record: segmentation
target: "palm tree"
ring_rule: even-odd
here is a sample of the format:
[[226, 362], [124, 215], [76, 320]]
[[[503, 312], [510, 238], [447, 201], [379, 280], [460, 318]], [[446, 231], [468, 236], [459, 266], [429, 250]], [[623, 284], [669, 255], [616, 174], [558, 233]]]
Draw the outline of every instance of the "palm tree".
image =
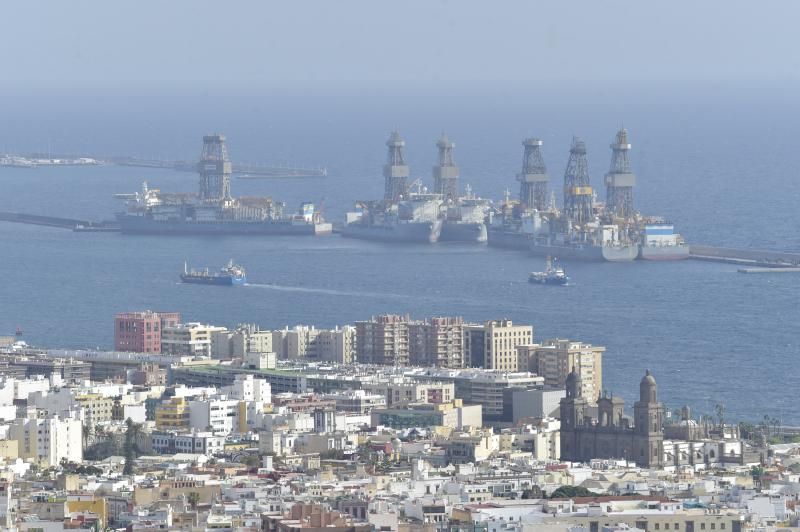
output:
[[200, 500], [200, 494], [197, 492], [191, 492], [186, 496], [187, 501], [192, 509], [192, 510], [196, 510]]
[[716, 404], [715, 406], [715, 410], [717, 417], [719, 421], [720, 429], [723, 430], [724, 428], [724, 418], [725, 408], [723, 404]]
[[123, 474], [130, 475], [134, 473], [134, 462], [138, 454], [138, 448], [136, 445], [136, 438], [140, 433], [141, 427], [129, 418], [126, 421], [127, 430], [126, 428], [124, 445], [125, 465], [124, 464]]
[[88, 442], [90, 434], [90, 429], [88, 425], [83, 425], [82, 427], [82, 431], [83, 449], [85, 450], [88, 446]]

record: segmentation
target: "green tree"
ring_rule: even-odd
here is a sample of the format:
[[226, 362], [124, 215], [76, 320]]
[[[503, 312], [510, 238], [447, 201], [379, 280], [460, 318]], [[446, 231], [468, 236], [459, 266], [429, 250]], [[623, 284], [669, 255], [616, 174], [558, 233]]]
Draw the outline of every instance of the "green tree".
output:
[[134, 472], [134, 464], [135, 460], [138, 455], [138, 448], [136, 444], [136, 439], [141, 431], [141, 427], [129, 418], [126, 421], [126, 429], [123, 449], [125, 460], [123, 474], [128, 475], [132, 475]]
[[757, 434], [757, 428], [755, 424], [747, 422], [739, 422], [739, 428], [740, 434], [743, 439], [750, 440], [754, 440]]
[[83, 447], [84, 451], [88, 446], [88, 443], [91, 432], [90, 427], [87, 425], [83, 425], [82, 428], [82, 439]]
[[716, 404], [715, 406], [715, 410], [717, 418], [719, 423], [720, 429], [722, 429], [724, 425], [724, 422], [725, 408], [723, 404]]
[[763, 467], [759, 466], [753, 466], [751, 469], [751, 474], [755, 487], [761, 487], [763, 478], [765, 471]]
[[253, 454], [249, 454], [242, 462], [250, 468], [258, 468], [261, 464], [261, 459], [259, 455]]
[[187, 501], [192, 509], [192, 510], [196, 510], [200, 500], [200, 494], [197, 492], [190, 492], [187, 496]]
[[550, 495], [550, 498], [564, 498], [587, 497], [596, 496], [597, 494], [590, 491], [586, 488], [581, 486], [561, 486]]

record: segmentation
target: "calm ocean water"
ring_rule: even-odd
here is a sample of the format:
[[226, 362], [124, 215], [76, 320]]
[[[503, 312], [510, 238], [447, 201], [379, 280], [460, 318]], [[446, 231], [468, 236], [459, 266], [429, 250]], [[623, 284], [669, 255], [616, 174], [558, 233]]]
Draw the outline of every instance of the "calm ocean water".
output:
[[[542, 262], [522, 253], [462, 245], [394, 246], [337, 238], [163, 238], [84, 233], [0, 223], [0, 335], [22, 326], [29, 343], [48, 346], [111, 347], [113, 313], [144, 308], [181, 311], [186, 319], [229, 325], [247, 321], [274, 328], [299, 323], [334, 326], [388, 311], [416, 316], [461, 315], [473, 321], [505, 317], [535, 325], [536, 338], [568, 337], [606, 346], [604, 386], [632, 402], [645, 367], [654, 372], [669, 408], [691, 404], [697, 413], [712, 413], [716, 403], [725, 403], [728, 417], [759, 419], [765, 414], [800, 424], [792, 395], [794, 366], [800, 354], [798, 331], [800, 278], [792, 275], [741, 276], [732, 265], [696, 263], [566, 264], [575, 286], [562, 288], [528, 286], [526, 276]], [[797, 91], [685, 86], [675, 87], [530, 89], [485, 87], [281, 89], [96, 91], [40, 90], [2, 94], [16, 103], [0, 111], [0, 151], [77, 152], [191, 159], [198, 155], [203, 132], [226, 132], [232, 157], [237, 161], [326, 165], [330, 175], [325, 179], [255, 181], [233, 180], [234, 194], [270, 194], [294, 207], [302, 200], [325, 201], [327, 217], [338, 219], [356, 198], [375, 198], [382, 194], [381, 168], [388, 131], [397, 126], [405, 138], [412, 174], [429, 182], [437, 135], [445, 130], [454, 142], [463, 181], [481, 195], [498, 198], [507, 187], [515, 193], [524, 136], [541, 136], [553, 188], [559, 190], [572, 134], [586, 139], [593, 184], [599, 189], [610, 160], [609, 144], [621, 123], [628, 128], [633, 146], [632, 161], [639, 180], [635, 201], [642, 212], [666, 215], [691, 242], [800, 250], [796, 212], [800, 189], [797, 168], [798, 108]], [[119, 206], [112, 193], [134, 191], [144, 179], [166, 191], [195, 190], [197, 177], [192, 174], [119, 167], [0, 169], [0, 209], [95, 219], [110, 218]], [[246, 266], [252, 286], [224, 289], [180, 285], [176, 277], [184, 262], [215, 267], [232, 257]]]

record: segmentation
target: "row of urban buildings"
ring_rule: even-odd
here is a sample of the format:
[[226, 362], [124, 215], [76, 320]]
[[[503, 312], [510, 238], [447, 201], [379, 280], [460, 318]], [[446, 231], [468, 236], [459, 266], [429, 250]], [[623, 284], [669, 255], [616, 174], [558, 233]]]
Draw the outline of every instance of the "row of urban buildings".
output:
[[[323, 329], [302, 325], [275, 330], [263, 330], [254, 325], [241, 325], [231, 330], [223, 327], [198, 323], [181, 323], [179, 313], [145, 312], [121, 313], [115, 317], [115, 350], [123, 352], [160, 353], [165, 355], [203, 357], [224, 360], [244, 357], [248, 352], [274, 353], [276, 360], [302, 360], [343, 363], [450, 368], [482, 368], [509, 371], [531, 371], [541, 375], [560, 375], [556, 380], [563, 384], [569, 369], [576, 365], [587, 383], [600, 383], [603, 347], [562, 339], [552, 339], [535, 345], [533, 326], [516, 324], [509, 320], [491, 320], [481, 324], [467, 323], [460, 317], [436, 317], [417, 321], [406, 315], [382, 315], [333, 329]], [[586, 393], [601, 390], [598, 386]]]

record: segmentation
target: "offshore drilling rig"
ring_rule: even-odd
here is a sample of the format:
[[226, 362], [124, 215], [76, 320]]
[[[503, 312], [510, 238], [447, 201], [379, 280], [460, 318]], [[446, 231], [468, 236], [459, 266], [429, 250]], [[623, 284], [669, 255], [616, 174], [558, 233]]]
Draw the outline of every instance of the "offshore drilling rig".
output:
[[234, 198], [231, 194], [231, 179], [232, 166], [229, 158], [224, 135], [217, 134], [204, 136], [200, 159], [195, 167], [199, 175], [198, 193], [167, 194], [143, 185], [141, 192], [115, 195], [120, 199], [126, 200], [126, 211], [116, 214], [121, 233], [158, 234], [263, 235], [275, 234], [288, 235], [313, 235], [328, 234], [332, 232], [332, 225], [324, 222], [320, 213], [316, 212], [313, 203], [303, 202], [295, 213], [284, 213], [284, 204], [267, 197], [252, 197]]
[[444, 200], [453, 202], [457, 200], [459, 196], [458, 184], [459, 174], [459, 170], [454, 161], [453, 156], [454, 143], [450, 142], [446, 135], [442, 134], [436, 145], [438, 149], [438, 165], [433, 167], [434, 187], [434, 193], [442, 195]]
[[612, 152], [612, 158], [609, 172], [605, 176], [606, 192], [606, 207], [608, 212], [615, 217], [625, 219], [629, 218], [634, 215], [633, 196], [633, 188], [636, 183], [636, 176], [631, 172], [630, 157], [631, 144], [628, 143], [627, 130], [623, 128], [616, 135], [615, 142], [610, 145]]
[[405, 161], [404, 150], [405, 142], [400, 136], [399, 131], [393, 131], [386, 143], [388, 149], [387, 162], [383, 169], [385, 184], [384, 201], [393, 203], [398, 201], [408, 193], [408, 186], [409, 168]]
[[208, 135], [203, 137], [203, 147], [197, 167], [200, 176], [199, 193], [200, 200], [204, 202], [226, 202], [232, 199], [230, 193], [230, 179], [232, 171], [232, 166], [228, 154], [225, 135]]
[[542, 211], [547, 209], [547, 193], [549, 177], [541, 152], [542, 141], [537, 138], [528, 138], [523, 141], [524, 153], [521, 173], [516, 176], [520, 184], [520, 201], [522, 205]]
[[571, 227], [578, 228], [581, 232], [586, 224], [593, 220], [593, 192], [589, 177], [585, 143], [577, 137], [573, 137], [569, 158], [564, 176], [564, 212], [565, 220]]
[[554, 201], [546, 202], [548, 177], [541, 153], [541, 140], [527, 139], [523, 141], [524, 151], [522, 172], [516, 176], [520, 184], [519, 202], [506, 200], [499, 211], [493, 213], [488, 233], [490, 245], [519, 249], [527, 249], [537, 254], [589, 260], [627, 261], [637, 258], [649, 260], [675, 260], [688, 258], [689, 248], [680, 235], [675, 233], [672, 224], [659, 217], [644, 217], [634, 209], [633, 190], [637, 179], [631, 168], [630, 157], [631, 146], [625, 128], [618, 130], [614, 141], [610, 146], [612, 153], [610, 169], [604, 176], [607, 200], [605, 204], [598, 202], [590, 181], [586, 145], [581, 139], [573, 137], [563, 183], [563, 204], [561, 210], [556, 209]]

